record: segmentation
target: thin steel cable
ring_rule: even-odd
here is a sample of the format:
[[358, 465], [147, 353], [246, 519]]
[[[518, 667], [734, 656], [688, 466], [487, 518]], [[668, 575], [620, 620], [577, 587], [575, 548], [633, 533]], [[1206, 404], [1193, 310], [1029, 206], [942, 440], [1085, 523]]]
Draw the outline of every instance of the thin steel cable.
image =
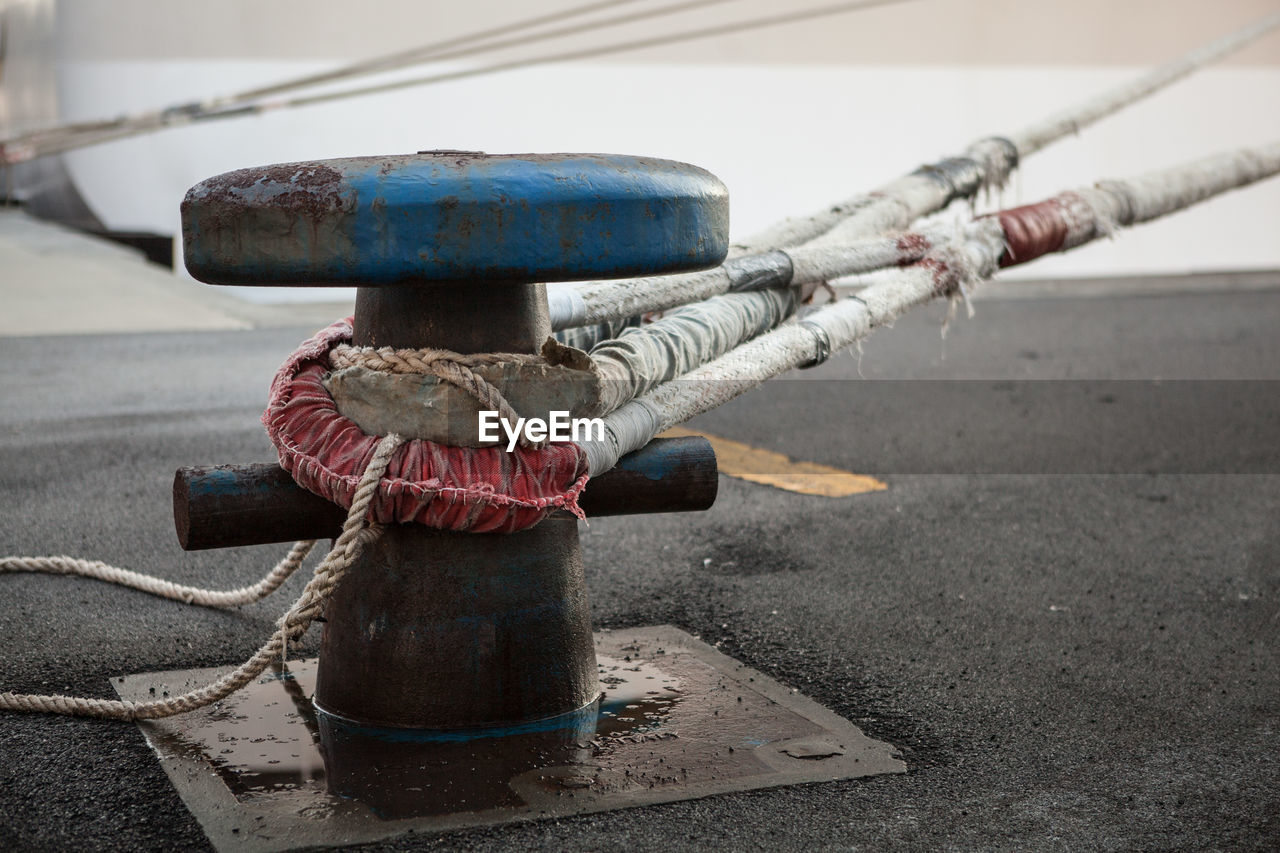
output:
[[[0, 142], [0, 162], [14, 162], [122, 139], [161, 129], [203, 121], [248, 115], [288, 105], [279, 103], [257, 104], [251, 102], [270, 94], [277, 94], [357, 76], [385, 72], [424, 62], [460, 58], [689, 11], [737, 0], [685, 0], [673, 4], [513, 38], [489, 42], [453, 50], [447, 48], [518, 30], [521, 25], [513, 24], [326, 72], [232, 95], [116, 119], [64, 124], [23, 134]], [[577, 16], [611, 6], [632, 3], [638, 0], [610, 0], [584, 6], [558, 14], [524, 20], [526, 25], [540, 25]]]
[[[346, 65], [339, 68], [237, 93], [227, 99], [232, 103], [250, 101], [300, 88], [305, 88], [346, 78], [401, 68], [424, 60], [460, 56], [497, 49], [495, 45], [487, 43], [463, 50], [450, 50], [481, 41], [581, 16], [606, 9], [636, 3], [642, 0], [599, 0], [557, 12], [532, 17], [457, 37], [446, 39], [400, 52]], [[549, 33], [525, 34], [526, 43], [557, 37], [563, 32]], [[618, 23], [618, 18], [587, 23], [583, 27], [605, 27]], [[688, 5], [699, 5], [726, 2], [730, 0], [703, 0]], [[660, 15], [664, 12], [654, 12], [651, 16]]]
[[386, 92], [404, 88], [456, 80], [559, 62], [572, 61], [746, 31], [801, 22], [881, 6], [895, 5], [918, 0], [855, 0], [778, 15], [769, 16], [628, 41], [503, 62], [471, 69], [465, 69], [338, 92], [290, 99], [273, 106], [300, 107], [348, 97]]
[[[193, 111], [206, 112], [239, 106], [264, 97], [366, 74], [378, 73], [435, 58], [442, 52], [486, 39], [587, 14], [611, 7], [631, 4], [641, 0], [598, 0], [591, 3], [431, 43], [403, 51], [353, 63], [337, 68], [223, 96], [216, 96], [194, 104], [176, 106], [163, 110], [137, 114], [132, 117], [58, 124], [35, 130], [4, 142], [12, 144], [41, 135], [69, 132], [95, 133], [121, 129], [121, 122], [136, 122], [169, 114], [176, 117], [186, 114], [189, 118]], [[496, 49], [490, 45], [480, 45], [464, 50], [453, 50], [448, 56], [459, 56]], [[546, 33], [527, 37], [530, 42], [550, 37]], [[609, 21], [597, 24], [606, 27]]]
[[[560, 62], [572, 61], [774, 26], [778, 26], [876, 7], [916, 1], [912, 0], [855, 0], [789, 13], [706, 27], [669, 34], [495, 63], [489, 65], [339, 91], [246, 105], [208, 113], [178, 111], [139, 116], [98, 132], [90, 132], [82, 137], [73, 133], [62, 139], [58, 127], [0, 141], [0, 163], [14, 163], [110, 141], [114, 141], [167, 127], [261, 113], [269, 110], [297, 108], [344, 99], [464, 79]], [[724, 0], [689, 0], [664, 9], [666, 14]], [[638, 13], [626, 18], [637, 19], [645, 15]], [[539, 40], [531, 37], [519, 43]], [[595, 28], [584, 25], [579, 30]]]

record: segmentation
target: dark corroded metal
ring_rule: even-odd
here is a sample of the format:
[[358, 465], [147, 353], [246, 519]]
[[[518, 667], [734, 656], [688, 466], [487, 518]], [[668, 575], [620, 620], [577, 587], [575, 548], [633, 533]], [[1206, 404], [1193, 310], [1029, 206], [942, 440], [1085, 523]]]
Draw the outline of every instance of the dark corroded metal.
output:
[[730, 291], [735, 292], [753, 291], [786, 286], [790, 284], [795, 273], [791, 256], [781, 250], [771, 252], [744, 256], [732, 259], [726, 262], [723, 267], [730, 280]]
[[315, 702], [318, 708], [353, 722], [386, 726], [448, 728], [515, 723], [578, 710], [593, 701], [598, 691], [590, 630], [590, 619], [575, 518], [551, 517], [532, 528], [513, 534], [462, 534], [413, 526], [393, 527], [368, 546], [351, 572], [366, 582], [341, 584], [327, 608]]
[[210, 283], [258, 285], [378, 285], [411, 282], [463, 281], [486, 293], [498, 282], [567, 280], [656, 273], [710, 267], [722, 261], [727, 251], [728, 205], [726, 189], [714, 176], [693, 166], [655, 158], [588, 154], [483, 155], [465, 152], [427, 152], [408, 156], [348, 158], [238, 170], [210, 178], [190, 189], [182, 205], [185, 264], [194, 277]]
[[[591, 702], [596, 690], [588, 608], [575, 519], [549, 518], [532, 529], [509, 535], [443, 532], [418, 525], [391, 525], [361, 553], [348, 572], [364, 582], [340, 585], [327, 607], [315, 700], [318, 707], [343, 719], [374, 725], [432, 728], [502, 724], [571, 712]], [[462, 352], [534, 352], [551, 332], [546, 309], [530, 312], [532, 284], [506, 284], [498, 298], [476, 310], [452, 300], [437, 300], [439, 287], [394, 287], [389, 300], [380, 288], [358, 288], [353, 343], [404, 348], [436, 346], [440, 330], [449, 328], [452, 346]]]
[[[301, 487], [276, 463], [255, 464], [185, 467], [175, 473], [173, 495], [175, 526], [180, 544], [186, 551], [337, 537], [347, 511]], [[716, 458], [708, 440], [693, 436], [653, 440], [649, 445], [622, 458], [614, 469], [590, 481], [579, 503], [588, 517], [645, 513], [701, 511], [713, 505], [718, 487]]]
[[[455, 287], [405, 285], [358, 289], [354, 321], [358, 345], [409, 348], [424, 346], [423, 341], [430, 341], [432, 347], [460, 352], [538, 352], [551, 332], [544, 284], [509, 284], [484, 290]], [[489, 349], [485, 342], [493, 342], [496, 337], [502, 341], [503, 349]]]

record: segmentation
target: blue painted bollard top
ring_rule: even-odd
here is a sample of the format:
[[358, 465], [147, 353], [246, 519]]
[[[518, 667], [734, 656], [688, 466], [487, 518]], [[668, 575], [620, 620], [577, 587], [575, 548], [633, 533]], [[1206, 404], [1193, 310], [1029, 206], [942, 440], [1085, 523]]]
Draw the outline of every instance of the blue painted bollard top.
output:
[[468, 152], [425, 152], [414, 155], [338, 159], [237, 170], [205, 180], [191, 189], [181, 205], [186, 266], [195, 278], [214, 284], [346, 286], [478, 280], [527, 282], [603, 278], [693, 270], [714, 266], [724, 260], [728, 243], [728, 196], [721, 182], [703, 169], [673, 161], [621, 155], [577, 154], [486, 155]]

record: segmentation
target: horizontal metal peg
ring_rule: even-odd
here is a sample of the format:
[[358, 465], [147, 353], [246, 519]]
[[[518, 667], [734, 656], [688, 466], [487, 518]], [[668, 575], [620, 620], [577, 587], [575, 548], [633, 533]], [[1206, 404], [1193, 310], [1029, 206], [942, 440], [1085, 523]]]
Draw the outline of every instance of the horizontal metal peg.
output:
[[[173, 498], [176, 532], [183, 550], [198, 550], [334, 537], [339, 533], [347, 511], [299, 486], [287, 472], [274, 463], [183, 467], [175, 473]], [[706, 438], [694, 437], [656, 439], [645, 447], [623, 457], [615, 468], [589, 482], [580, 499], [580, 505], [588, 517], [663, 512], [701, 511], [712, 507], [718, 490], [718, 471], [714, 452]]]

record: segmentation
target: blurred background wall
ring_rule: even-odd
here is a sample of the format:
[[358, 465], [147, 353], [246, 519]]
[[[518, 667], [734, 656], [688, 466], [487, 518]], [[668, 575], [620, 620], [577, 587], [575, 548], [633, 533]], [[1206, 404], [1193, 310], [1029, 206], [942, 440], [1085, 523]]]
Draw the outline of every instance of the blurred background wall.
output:
[[[734, 236], [742, 237], [786, 215], [799, 215], [883, 182], [984, 135], [1008, 132], [1280, 8], [1273, 0], [916, 0], [811, 21], [242, 118], [195, 125], [75, 151], [16, 176], [33, 206], [63, 218], [94, 217], [109, 229], [177, 233], [179, 201], [188, 186], [219, 171], [273, 162], [451, 147], [495, 152], [594, 151], [646, 154], [693, 162], [718, 174], [732, 191]], [[240, 0], [200, 3], [165, 0], [0, 0], [5, 31], [0, 62], [0, 123], [8, 132], [51, 119], [92, 119], [201, 99], [579, 4], [579, 0], [469, 2]], [[1027, 161], [1008, 191], [984, 207], [1030, 201], [1102, 178], [1128, 176], [1229, 148], [1280, 140], [1280, 32]], [[1019, 276], [1074, 276], [1280, 268], [1280, 182], [1272, 180], [1075, 254], [1038, 261]], [[821, 0], [735, 0], [685, 14], [377, 77], [389, 79], [710, 26], [822, 5]], [[647, 0], [603, 13], [618, 14], [664, 3]]]

